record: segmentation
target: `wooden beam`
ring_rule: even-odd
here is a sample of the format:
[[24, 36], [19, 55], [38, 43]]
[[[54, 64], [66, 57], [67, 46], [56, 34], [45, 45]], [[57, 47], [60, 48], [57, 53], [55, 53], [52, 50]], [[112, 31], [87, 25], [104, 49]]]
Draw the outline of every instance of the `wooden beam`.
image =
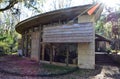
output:
[[67, 42], [71, 43], [76, 42], [92, 42], [93, 40], [93, 26], [92, 28], [93, 24], [90, 22], [88, 23], [84, 23], [76, 24], [68, 25], [64, 25], [53, 27], [47, 27], [43, 29], [43, 37], [42, 35], [43, 39], [43, 42], [52, 43], [57, 43], [55, 42], [63, 43]]
[[52, 46], [52, 50], [53, 56], [52, 54], [52, 59], [54, 62], [55, 50], [55, 46]]
[[26, 56], [29, 57], [28, 54], [28, 35], [26, 33]]
[[[39, 59], [41, 59], [44, 60], [44, 53], [42, 54], [42, 45], [41, 42], [42, 42], [42, 32], [41, 31], [42, 31], [42, 28], [41, 25], [39, 26], [39, 33], [41, 34], [39, 35]], [[42, 54], [42, 58], [41, 58], [41, 54]], [[44, 51], [43, 52], [44, 52]]]
[[26, 54], [27, 50], [27, 36], [25, 32], [24, 37], [24, 56], [28, 57], [27, 56]]
[[66, 66], [70, 65], [69, 64], [69, 48], [67, 44], [67, 46], [66, 49], [67, 47], [66, 54]]
[[44, 56], [45, 50], [45, 44], [42, 44], [42, 60], [44, 60]]
[[52, 64], [52, 57], [53, 49], [51, 45], [50, 46], [50, 64]]
[[24, 49], [24, 35], [22, 35], [22, 55], [25, 56]]

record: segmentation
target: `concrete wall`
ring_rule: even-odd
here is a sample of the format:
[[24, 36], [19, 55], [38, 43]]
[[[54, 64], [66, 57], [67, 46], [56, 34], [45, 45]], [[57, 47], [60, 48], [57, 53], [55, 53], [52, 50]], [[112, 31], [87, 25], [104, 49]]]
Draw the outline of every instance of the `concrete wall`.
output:
[[95, 35], [94, 20], [94, 15], [88, 16], [90, 15], [82, 15], [84, 16], [79, 16], [78, 19], [78, 23], [91, 22], [93, 23], [93, 34], [94, 32], [93, 37], [93, 41], [89, 43], [78, 43], [78, 67], [81, 68], [90, 69], [94, 69], [95, 67]]
[[95, 46], [90, 43], [79, 43], [78, 46], [78, 67], [80, 68], [93, 69], [95, 68], [95, 55], [93, 47], [93, 46]]
[[31, 59], [34, 60], [39, 61], [40, 57], [40, 50], [39, 46], [40, 46], [39, 42], [40, 34], [39, 32], [33, 32], [31, 36], [32, 40], [30, 41], [32, 42], [31, 45]]
[[94, 20], [94, 15], [81, 15], [83, 16], [78, 16], [78, 23], [91, 22], [95, 21]]

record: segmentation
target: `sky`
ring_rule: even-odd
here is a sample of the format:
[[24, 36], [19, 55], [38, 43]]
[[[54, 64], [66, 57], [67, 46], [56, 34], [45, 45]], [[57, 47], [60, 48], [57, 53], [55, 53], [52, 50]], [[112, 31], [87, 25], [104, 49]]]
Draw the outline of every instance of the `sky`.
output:
[[[21, 8], [22, 13], [21, 16], [20, 21], [21, 21], [32, 16], [34, 16], [38, 14], [37, 12], [37, 14], [33, 13], [31, 13], [33, 12], [24, 7], [24, 5], [22, 5]], [[71, 8], [72, 6], [76, 6], [83, 5], [90, 4], [94, 1], [92, 0], [72, 0], [71, 4]], [[106, 5], [106, 6], [113, 7], [117, 7], [116, 3], [117, 4], [120, 3], [120, 1], [118, 0], [99, 0], [99, 3], [100, 2]], [[60, 1], [58, 0], [47, 0], [45, 4], [44, 3], [43, 11], [46, 12], [53, 10], [53, 8], [51, 4], [53, 4], [53, 1]], [[69, 1], [70, 0], [68, 0], [68, 1]], [[98, 0], [97, 0], [97, 1], [98, 1]]]
[[[31, 11], [24, 7], [24, 5], [22, 5], [21, 8], [22, 13], [20, 17], [21, 17], [20, 20], [21, 21], [26, 19], [27, 18], [32, 17], [30, 16], [35, 16], [37, 14], [33, 14], [32, 11]], [[92, 0], [72, 0], [71, 5], [71, 6], [75, 6], [88, 4], [92, 3]], [[44, 3], [44, 7], [43, 7], [45, 12], [47, 12], [53, 10], [51, 4], [53, 4], [53, 1], [52, 3], [53, 0], [47, 0], [45, 4]], [[56, 0], [56, 1], [57, 1], [58, 0]], [[68, 1], [69, 1], [70, 0], [68, 0]], [[17, 6], [17, 5], [16, 4], [16, 6]]]
[[[71, 5], [71, 6], [75, 6], [88, 4], [92, 3], [92, 0], [72, 0]], [[48, 11], [50, 10], [52, 6], [51, 7], [52, 1], [55, 1], [53, 0], [48, 0], [45, 5], [45, 10]], [[57, 1], [58, 0], [56, 0], [56, 1]], [[68, 1], [69, 1], [70, 0], [68, 0]]]

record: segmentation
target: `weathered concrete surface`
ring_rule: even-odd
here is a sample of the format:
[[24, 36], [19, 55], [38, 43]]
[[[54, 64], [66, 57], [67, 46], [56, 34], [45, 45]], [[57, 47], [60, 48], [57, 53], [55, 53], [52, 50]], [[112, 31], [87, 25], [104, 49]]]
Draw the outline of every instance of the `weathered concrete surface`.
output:
[[95, 25], [94, 17], [96, 16], [92, 15], [90, 16], [88, 15], [82, 15], [84, 16], [79, 16], [78, 19], [78, 23], [91, 22], [93, 23], [93, 26], [90, 27], [93, 27], [93, 37], [92, 35], [93, 41], [92, 42], [86, 43], [78, 43], [78, 67], [80, 68], [91, 69], [95, 69], [95, 40], [94, 42], [95, 36], [95, 32], [94, 23]]
[[32, 37], [31, 50], [31, 59], [34, 60], [39, 61], [40, 57], [40, 51], [39, 53], [40, 50], [39, 45], [40, 47], [39, 41], [40, 33], [38, 32], [33, 32], [31, 37]]
[[95, 58], [94, 49], [92, 48], [90, 43], [79, 43], [78, 46], [78, 67], [80, 68], [93, 69], [95, 68]]

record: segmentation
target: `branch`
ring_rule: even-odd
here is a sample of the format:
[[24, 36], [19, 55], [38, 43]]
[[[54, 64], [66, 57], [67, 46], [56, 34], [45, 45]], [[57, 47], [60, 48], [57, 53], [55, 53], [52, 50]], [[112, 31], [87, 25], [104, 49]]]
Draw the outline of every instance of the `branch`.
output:
[[0, 12], [7, 10], [11, 8], [17, 3], [18, 3], [18, 0], [11, 0], [9, 1], [9, 5], [8, 5], [4, 8], [2, 8], [1, 7]]
[[34, 9], [39, 13], [42, 12], [40, 11], [35, 7], [30, 4], [27, 4]]

